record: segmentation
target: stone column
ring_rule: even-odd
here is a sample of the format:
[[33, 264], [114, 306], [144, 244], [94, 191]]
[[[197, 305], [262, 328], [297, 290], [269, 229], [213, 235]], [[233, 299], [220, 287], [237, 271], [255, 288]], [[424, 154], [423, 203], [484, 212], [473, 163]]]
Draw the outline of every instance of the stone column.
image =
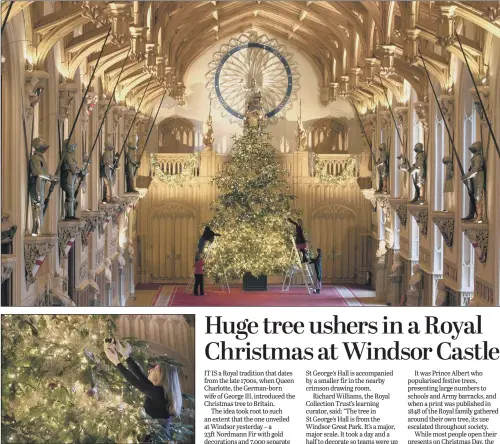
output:
[[381, 56], [380, 71], [380, 75], [384, 76], [388, 76], [394, 73], [394, 62], [396, 46], [394, 45], [381, 45]]
[[126, 305], [125, 288], [125, 275], [126, 261], [124, 255], [124, 249], [120, 246], [118, 250], [119, 255], [117, 260], [118, 262], [118, 295], [119, 305], [122, 307]]
[[379, 59], [372, 57], [368, 57], [370, 58], [365, 58], [364, 75], [365, 79], [368, 84], [372, 84], [374, 81], [376, 77], [376, 73], [380, 64], [380, 63]]
[[124, 128], [123, 119], [124, 114], [127, 109], [125, 106], [118, 106], [113, 107], [113, 113], [112, 118], [108, 121], [112, 126], [113, 130], [111, 132], [115, 145], [116, 152], [121, 155], [119, 162], [120, 167], [117, 171], [113, 192], [113, 196], [123, 195], [126, 189], [125, 182], [125, 163], [124, 159], [125, 153], [124, 149], [122, 153], [122, 149], [126, 133], [129, 128]]
[[400, 301], [401, 296], [401, 292], [402, 276], [400, 273], [395, 273], [390, 275], [390, 291], [388, 299], [387, 304], [393, 306], [398, 306]]
[[129, 281], [130, 285], [130, 289], [129, 298], [133, 300], [135, 300], [135, 257], [134, 250], [132, 246], [132, 243], [130, 241], [129, 248], [129, 274], [130, 278]]
[[418, 264], [413, 264], [412, 269], [413, 274], [409, 281], [409, 285], [407, 293], [406, 306], [422, 306], [423, 284], [423, 275]]
[[404, 47], [403, 55], [403, 59], [411, 65], [416, 65], [419, 59], [418, 54], [418, 36], [421, 31], [418, 29], [412, 28], [410, 29], [402, 29], [401, 32], [403, 39], [403, 49]]
[[208, 151], [209, 150], [200, 152], [200, 177], [213, 177], [216, 173], [216, 152], [212, 150]]
[[362, 74], [362, 69], [360, 68], [350, 68], [349, 71], [348, 75], [351, 89], [356, 92], [359, 88], [359, 84], [360, 78]]
[[455, 13], [457, 6], [449, 4], [452, 2], [441, 2], [436, 5], [437, 9], [438, 17], [438, 24], [437, 41], [440, 45], [445, 46], [449, 46], [453, 44], [455, 40], [454, 34], [455, 24]]
[[113, 292], [114, 286], [112, 272], [111, 268], [112, 266], [111, 260], [107, 257], [104, 261], [104, 265], [105, 287], [105, 296], [106, 306], [112, 306], [113, 302]]
[[387, 298], [386, 276], [387, 272], [387, 251], [385, 248], [385, 241], [381, 240], [379, 243], [379, 249], [377, 250], [376, 257], [375, 269], [376, 277], [376, 300], [380, 302], [386, 302]]
[[111, 42], [117, 45], [123, 45], [126, 41], [131, 39], [130, 34], [129, 24], [131, 20], [131, 2], [121, 1], [110, 2], [110, 16], [112, 25]]
[[421, 292], [417, 290], [408, 290], [407, 295], [406, 306], [413, 307], [420, 306], [421, 304]]
[[113, 302], [113, 294], [114, 284], [111, 282], [106, 282], [105, 286], [105, 290], [106, 294], [105, 293], [106, 301], [106, 306], [112, 306]]
[[[91, 209], [91, 189], [95, 187], [95, 183], [100, 183], [94, 179], [100, 175], [91, 175], [94, 170], [93, 163], [100, 164], [100, 159], [96, 160], [90, 157], [92, 147], [99, 123], [98, 121], [98, 112], [92, 114], [98, 103], [98, 94], [89, 90], [85, 99], [81, 115], [81, 125], [84, 143], [81, 152], [81, 166], [82, 170], [85, 168], [89, 174], [82, 183], [77, 199], [79, 199], [79, 211]], [[93, 154], [97, 151], [100, 152], [98, 143]]]
[[125, 306], [126, 302], [124, 292], [125, 283], [124, 280], [124, 271], [125, 271], [124, 267], [119, 266], [118, 273], [119, 271], [118, 283], [118, 287], [119, 303], [121, 307]]
[[[364, 130], [369, 141], [371, 145], [372, 153], [369, 154], [370, 158], [368, 165], [368, 170], [371, 171], [372, 184], [372, 188], [377, 188], [376, 179], [376, 169], [374, 160], [374, 156], [376, 160], [376, 142], [373, 137], [376, 133], [377, 123], [377, 117], [376, 113], [372, 112], [368, 112], [361, 116], [362, 126], [361, 130], [365, 129]], [[366, 142], [368, 150], [369, 149], [368, 142]]]
[[130, 26], [130, 30], [132, 47], [132, 53], [134, 57], [137, 62], [141, 62], [145, 59], [146, 55], [146, 46], [147, 30], [148, 28], [144, 26], [139, 26], [133, 25], [135, 26]]

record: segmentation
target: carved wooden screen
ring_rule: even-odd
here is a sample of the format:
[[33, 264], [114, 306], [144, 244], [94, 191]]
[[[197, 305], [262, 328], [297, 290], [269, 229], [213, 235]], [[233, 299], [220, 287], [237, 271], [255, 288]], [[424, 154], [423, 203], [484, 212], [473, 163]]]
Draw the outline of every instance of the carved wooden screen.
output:
[[329, 205], [318, 210], [313, 214], [312, 223], [312, 229], [310, 237], [314, 242], [313, 249], [315, 254], [317, 248], [321, 248], [323, 257], [323, 279], [325, 282], [342, 283], [354, 283], [356, 275], [356, 249], [357, 223], [356, 214], [349, 208], [339, 205]]
[[198, 237], [198, 230], [194, 212], [190, 209], [178, 204], [172, 203], [155, 211], [150, 222], [151, 229], [148, 235], [150, 251], [151, 277], [153, 281], [173, 281], [187, 279], [191, 276]]

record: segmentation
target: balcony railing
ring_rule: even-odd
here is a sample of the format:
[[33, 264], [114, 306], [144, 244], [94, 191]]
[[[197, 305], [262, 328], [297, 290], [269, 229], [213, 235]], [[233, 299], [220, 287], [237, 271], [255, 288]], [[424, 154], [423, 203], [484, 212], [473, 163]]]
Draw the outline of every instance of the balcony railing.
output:
[[[321, 154], [317, 156], [317, 160], [325, 164], [326, 168], [326, 172], [330, 175], [341, 175], [346, 168], [348, 164], [349, 159], [354, 157], [356, 160], [354, 174], [355, 178], [359, 176], [359, 157], [346, 154]], [[311, 171], [315, 171], [312, 168]]]
[[193, 155], [188, 153], [189, 154], [155, 154], [151, 160], [152, 164], [151, 172], [151, 176], [154, 177], [157, 169], [161, 170], [166, 175], [172, 176], [173, 175], [180, 175], [184, 172], [186, 172], [186, 168], [192, 168], [194, 169], [193, 174], [196, 177], [200, 176], [200, 167], [199, 162], [193, 167]]
[[[210, 161], [202, 164], [199, 162], [193, 167], [193, 154], [178, 154], [162, 153], [153, 155], [151, 169], [151, 177], [155, 177], [155, 172], [161, 171], [163, 174], [171, 176], [184, 174], [187, 168], [194, 168], [194, 177], [203, 176], [216, 175], [221, 172], [224, 164], [228, 159], [228, 154], [212, 153], [215, 157], [214, 162]], [[330, 175], [341, 175], [346, 168], [350, 159], [355, 158], [355, 167], [354, 176], [358, 178], [360, 171], [360, 157], [347, 154], [320, 154], [315, 157], [317, 162], [322, 162], [326, 167], [326, 173]], [[286, 176], [293, 176], [303, 174], [303, 170], [297, 163], [297, 158], [294, 158], [293, 153], [277, 153], [277, 159], [284, 170], [288, 172]], [[309, 156], [309, 177], [315, 177], [315, 172], [313, 156]], [[201, 168], [208, 168], [209, 171], [201, 171]]]

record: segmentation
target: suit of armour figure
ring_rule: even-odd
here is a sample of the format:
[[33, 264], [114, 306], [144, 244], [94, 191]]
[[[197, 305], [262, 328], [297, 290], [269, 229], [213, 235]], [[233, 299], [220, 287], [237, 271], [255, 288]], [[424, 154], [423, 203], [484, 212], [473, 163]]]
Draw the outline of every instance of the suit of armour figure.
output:
[[35, 138], [32, 143], [32, 146], [35, 150], [29, 162], [29, 192], [31, 200], [33, 220], [32, 229], [32, 235], [39, 235], [43, 226], [46, 185], [48, 181], [53, 182], [57, 182], [57, 179], [49, 174], [47, 170], [47, 165], [43, 155], [45, 151], [49, 148], [49, 145], [44, 142], [42, 138]]
[[388, 191], [387, 183], [389, 174], [389, 154], [386, 148], [386, 143], [381, 143], [379, 147], [379, 158], [376, 163], [379, 173], [379, 186], [377, 191], [380, 192], [387, 193]]
[[465, 220], [470, 220], [474, 218], [473, 208], [474, 210], [475, 208], [476, 222], [483, 222], [485, 218], [485, 190], [486, 186], [485, 175], [485, 160], [483, 154], [483, 150], [481, 142], [474, 142], [469, 148], [469, 149], [473, 155], [471, 159], [471, 163], [468, 172], [461, 178], [465, 182], [470, 179], [472, 193], [474, 201], [471, 201], [469, 215]]
[[454, 178], [454, 170], [453, 159], [451, 156], [447, 156], [442, 159], [442, 162], [445, 166], [445, 176], [444, 189], [445, 199], [444, 206], [445, 210], [450, 210], [452, 207], [452, 198], [453, 198], [452, 194], [454, 190], [453, 180]]
[[115, 182], [116, 176], [115, 168], [119, 167], [115, 165], [115, 161], [117, 156], [114, 152], [114, 146], [110, 144], [107, 144], [101, 158], [101, 177], [103, 180], [103, 202], [113, 202], [112, 188], [113, 188]]
[[138, 192], [135, 188], [135, 178], [136, 172], [140, 165], [140, 162], [136, 161], [136, 154], [137, 146], [133, 145], [134, 144], [129, 144], [126, 156], [126, 170], [127, 188], [127, 192], [132, 193]]
[[425, 202], [425, 194], [426, 172], [427, 174], [426, 165], [426, 155], [424, 151], [423, 143], [417, 143], [414, 148], [416, 155], [415, 161], [413, 165], [409, 170], [410, 174], [416, 173], [416, 178], [415, 183], [416, 187], [416, 191], [414, 199], [410, 202]]
[[67, 138], [64, 142], [65, 149], [63, 155], [63, 161], [61, 167], [61, 187], [65, 193], [65, 219], [76, 219], [75, 215], [77, 203], [75, 194], [77, 186], [78, 178], [86, 175], [78, 166], [76, 159], [75, 150], [77, 146], [76, 144], [71, 144]]

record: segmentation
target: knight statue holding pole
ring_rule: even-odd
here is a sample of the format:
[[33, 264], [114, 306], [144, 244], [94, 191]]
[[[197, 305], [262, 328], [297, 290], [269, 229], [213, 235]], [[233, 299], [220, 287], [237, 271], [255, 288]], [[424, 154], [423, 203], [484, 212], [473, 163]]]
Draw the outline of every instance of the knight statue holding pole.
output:
[[389, 165], [389, 154], [385, 143], [381, 143], [379, 146], [379, 158], [376, 163], [377, 168], [379, 173], [379, 184], [377, 192], [388, 193], [388, 187]]
[[35, 150], [29, 161], [29, 183], [28, 188], [31, 201], [33, 221], [32, 228], [32, 235], [39, 235], [43, 226], [44, 218], [44, 211], [46, 187], [47, 182], [52, 182], [57, 183], [58, 179], [48, 173], [46, 162], [44, 158], [44, 154], [49, 147], [41, 137], [33, 139], [32, 144], [33, 149]]
[[76, 198], [76, 191], [78, 178], [84, 177], [88, 174], [86, 170], [82, 171], [78, 165], [75, 152], [77, 144], [71, 143], [69, 139], [64, 140], [64, 146], [63, 159], [61, 167], [61, 187], [65, 194], [65, 220], [72, 220], [77, 219], [75, 215], [77, 206], [78, 204]]
[[119, 167], [119, 165], [115, 165], [115, 160], [118, 154], [115, 154], [114, 147], [111, 143], [106, 143], [105, 150], [101, 157], [101, 165], [100, 174], [103, 181], [103, 189], [102, 198], [103, 202], [111, 203], [114, 201], [113, 192], [113, 188], [116, 178], [116, 169], [114, 169]]
[[137, 146], [133, 143], [129, 143], [126, 155], [126, 173], [127, 193], [137, 193], [137, 190], [135, 188], [135, 181], [136, 173], [140, 165], [140, 161], [136, 161], [136, 156]]
[[468, 172], [462, 176], [462, 180], [464, 183], [469, 180], [471, 192], [471, 198], [469, 215], [463, 220], [471, 220], [475, 218], [475, 222], [482, 223], [485, 219], [485, 190], [486, 186], [485, 173], [485, 159], [483, 153], [483, 148], [481, 142], [474, 142], [469, 148], [470, 152], [473, 154]]
[[454, 187], [453, 181], [454, 179], [454, 170], [453, 159], [451, 156], [447, 156], [442, 159], [442, 162], [445, 166], [445, 178], [444, 187], [443, 192], [444, 190], [445, 198], [444, 207], [445, 211], [452, 209], [452, 202]]
[[411, 202], [412, 203], [417, 202], [422, 204], [425, 200], [425, 188], [427, 172], [426, 163], [426, 155], [424, 149], [423, 143], [418, 143], [414, 146], [414, 150], [416, 154], [415, 161], [411, 168], [408, 171], [410, 175], [415, 174], [416, 180], [414, 181], [415, 187], [415, 195]]

